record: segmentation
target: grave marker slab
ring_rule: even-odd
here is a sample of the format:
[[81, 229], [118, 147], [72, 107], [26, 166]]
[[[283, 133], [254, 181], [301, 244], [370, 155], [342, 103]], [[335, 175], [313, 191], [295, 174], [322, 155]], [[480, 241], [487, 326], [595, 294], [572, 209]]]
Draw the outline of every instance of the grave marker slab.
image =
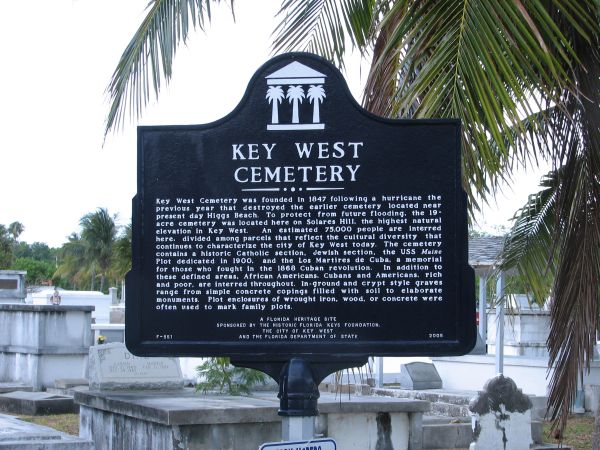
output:
[[114, 390], [131, 389], [135, 390], [154, 389], [183, 389], [184, 382], [178, 360], [174, 358], [149, 358], [137, 357], [130, 353], [122, 343], [111, 343], [90, 347], [89, 359], [90, 363], [89, 370], [89, 384], [90, 390]]
[[402, 364], [400, 374], [400, 383], [403, 388], [415, 390], [436, 389], [442, 389], [442, 380], [434, 365], [430, 363], [420, 362], [413, 362], [406, 364]]

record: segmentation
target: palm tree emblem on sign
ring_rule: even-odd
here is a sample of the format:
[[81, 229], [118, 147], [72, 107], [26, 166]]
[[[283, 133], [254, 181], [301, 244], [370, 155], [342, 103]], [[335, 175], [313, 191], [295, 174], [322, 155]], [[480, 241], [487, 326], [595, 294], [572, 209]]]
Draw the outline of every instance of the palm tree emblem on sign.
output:
[[[324, 101], [326, 97], [324, 86], [326, 75], [325, 75], [299, 62], [295, 61], [266, 76], [268, 88], [265, 98], [272, 107], [271, 123], [267, 125], [267, 130], [321, 130], [326, 127], [321, 121], [321, 111], [320, 106]], [[292, 108], [291, 115], [287, 109], [287, 114], [280, 115], [280, 107], [285, 97]], [[306, 97], [312, 105], [312, 118], [307, 108], [299, 108]], [[290, 120], [291, 116], [291, 123], [279, 123], [283, 121]]]
[[283, 90], [281, 86], [269, 86], [267, 93], [266, 98], [271, 105], [272, 103], [272, 117], [271, 121], [274, 125], [279, 123], [278, 108], [279, 105], [283, 100], [285, 96]]
[[290, 86], [287, 91], [286, 97], [293, 106], [292, 123], [296, 124], [299, 123], [299, 113], [298, 108], [300, 103], [302, 103], [305, 96], [304, 90], [301, 86], [297, 85], [298, 86]]
[[313, 105], [313, 123], [320, 123], [320, 109], [319, 105], [326, 97], [324, 89], [322, 85], [311, 85], [308, 91], [307, 96], [309, 100]]

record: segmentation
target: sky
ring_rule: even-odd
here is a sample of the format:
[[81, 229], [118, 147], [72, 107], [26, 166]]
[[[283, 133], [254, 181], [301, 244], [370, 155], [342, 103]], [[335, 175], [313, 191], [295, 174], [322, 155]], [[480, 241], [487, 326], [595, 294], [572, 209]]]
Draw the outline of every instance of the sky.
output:
[[[271, 57], [270, 44], [280, 0], [235, 0], [235, 21], [227, 4], [215, 6], [212, 19], [206, 30], [193, 32], [186, 46], [180, 46], [176, 54], [171, 83], [148, 105], [138, 121], [126, 121], [122, 130], [110, 134], [104, 143], [104, 124], [109, 105], [105, 90], [120, 56], [142, 19], [148, 0], [29, 0], [25, 2], [3, 2], [0, 18], [0, 48], [2, 59], [0, 74], [0, 225], [18, 221], [26, 227], [19, 240], [31, 243], [44, 242], [53, 247], [60, 247], [72, 232], [80, 232], [79, 221], [84, 215], [101, 207], [117, 215], [120, 226], [129, 223], [131, 216], [131, 200], [136, 190], [136, 125], [198, 124], [211, 122], [228, 114], [240, 100], [253, 73]], [[515, 210], [525, 202], [527, 194], [536, 188], [540, 175], [526, 174], [518, 178], [516, 190], [506, 189], [478, 220], [478, 227], [491, 232], [500, 225], [506, 227]], [[354, 55], [348, 62], [345, 76], [355, 97], [359, 100], [369, 64]]]

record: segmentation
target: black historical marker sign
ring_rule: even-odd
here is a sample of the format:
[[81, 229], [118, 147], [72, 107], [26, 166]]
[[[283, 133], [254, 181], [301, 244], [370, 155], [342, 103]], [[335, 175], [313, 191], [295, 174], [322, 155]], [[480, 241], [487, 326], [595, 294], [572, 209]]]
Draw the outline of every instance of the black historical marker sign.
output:
[[450, 355], [467, 353], [476, 341], [473, 272], [468, 266], [466, 197], [461, 187], [460, 152], [460, 123], [456, 120], [387, 120], [368, 113], [354, 102], [340, 73], [322, 58], [297, 52], [273, 58], [256, 72], [239, 106], [226, 117], [214, 123], [190, 126], [151, 126], [138, 128], [138, 191], [133, 203], [133, 267], [127, 279], [126, 339], [129, 350], [138, 355], [165, 355], [230, 356], [244, 359], [266, 357], [282, 361], [293, 356]]

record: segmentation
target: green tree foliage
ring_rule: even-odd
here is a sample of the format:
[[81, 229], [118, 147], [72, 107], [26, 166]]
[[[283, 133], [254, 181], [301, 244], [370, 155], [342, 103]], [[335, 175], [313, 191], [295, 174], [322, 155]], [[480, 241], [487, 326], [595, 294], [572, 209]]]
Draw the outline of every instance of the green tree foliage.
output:
[[45, 243], [39, 242], [35, 242], [31, 244], [24, 242], [18, 242], [14, 249], [14, 254], [15, 258], [31, 258], [38, 261], [55, 262], [57, 254], [57, 249], [51, 248]]
[[13, 241], [10, 234], [7, 229], [4, 225], [0, 224], [0, 270], [4, 270], [9, 268], [12, 262], [13, 258]]
[[21, 235], [25, 228], [23, 224], [19, 222], [12, 222], [8, 227], [8, 231], [12, 237], [14, 241], [17, 241], [18, 237]]
[[0, 225], [0, 260], [5, 260], [4, 266], [0, 266], [0, 268], [23, 271], [27, 272], [26, 279], [27, 285], [38, 285], [52, 279], [56, 268], [57, 249], [51, 249], [47, 244], [40, 242], [35, 242], [31, 244], [17, 240], [24, 228], [19, 222], [14, 222], [7, 228]]
[[113, 273], [119, 278], [124, 279], [127, 272], [131, 269], [132, 259], [132, 227], [131, 223], [126, 226], [120, 235], [116, 240], [114, 246]]
[[[550, 363], [557, 366], [552, 376], [549, 403], [559, 426], [564, 426], [581, 371], [591, 363], [597, 326], [600, 277], [600, 115], [600, 8], [598, 0], [503, 0], [395, 0], [283, 0], [280, 13], [281, 21], [274, 34], [274, 51], [305, 50], [316, 52], [342, 66], [349, 42], [372, 60], [362, 104], [371, 111], [382, 116], [419, 118], [442, 117], [461, 118], [463, 179], [472, 210], [478, 209], [478, 198], [486, 201], [503, 181], [511, 182], [515, 171], [546, 161], [553, 166], [540, 191], [519, 212], [504, 255], [505, 268], [516, 267], [531, 289], [540, 292], [548, 286], [541, 278], [551, 274], [551, 298]], [[158, 93], [163, 79], [169, 80], [176, 47], [187, 38], [190, 26], [202, 28], [210, 16], [210, 0], [154, 0], [149, 3], [147, 16], [125, 50], [108, 88], [111, 103], [106, 132], [122, 122], [128, 104], [138, 116], [153, 92]]]
[[93, 287], [95, 275], [100, 277], [100, 291], [105, 291], [106, 278], [110, 275], [110, 271], [113, 255], [114, 244], [117, 233], [116, 216], [111, 216], [105, 208], [98, 208], [95, 212], [86, 214], [79, 222], [82, 228], [81, 237], [85, 245], [85, 256], [91, 266], [93, 275], [92, 280]]
[[47, 281], [52, 279], [55, 271], [55, 264], [47, 261], [42, 261], [29, 257], [22, 257], [20, 258], [16, 258], [12, 265], [12, 269], [27, 272], [26, 279], [28, 285], [40, 285]]
[[121, 232], [116, 222], [116, 216], [110, 215], [106, 209], [99, 208], [94, 212], [88, 213], [80, 219], [81, 232], [71, 234], [58, 253], [58, 267], [54, 275], [55, 284], [74, 289], [87, 289], [94, 290], [97, 286], [96, 281], [100, 281], [98, 288], [103, 292], [107, 292], [110, 285], [119, 285], [130, 268], [131, 264], [131, 225], [126, 226]]
[[91, 286], [91, 275], [92, 271], [90, 267], [89, 260], [86, 255], [86, 245], [78, 233], [72, 233], [68, 238], [68, 240], [61, 248], [59, 252], [59, 264], [54, 276], [57, 281], [60, 280], [60, 284], [65, 288], [78, 289], [89, 289]]
[[13, 222], [7, 226], [0, 224], [0, 270], [10, 269], [14, 260], [15, 249], [18, 244], [17, 239], [24, 230], [24, 226], [19, 222]]
[[252, 369], [236, 367], [230, 364], [229, 358], [219, 357], [214, 358], [208, 358], [204, 363], [197, 367], [197, 372], [201, 380], [196, 386], [196, 390], [205, 392], [217, 390], [221, 393], [227, 393], [233, 395], [250, 394], [253, 387], [259, 384], [265, 384], [267, 379], [266, 375], [259, 371]]

